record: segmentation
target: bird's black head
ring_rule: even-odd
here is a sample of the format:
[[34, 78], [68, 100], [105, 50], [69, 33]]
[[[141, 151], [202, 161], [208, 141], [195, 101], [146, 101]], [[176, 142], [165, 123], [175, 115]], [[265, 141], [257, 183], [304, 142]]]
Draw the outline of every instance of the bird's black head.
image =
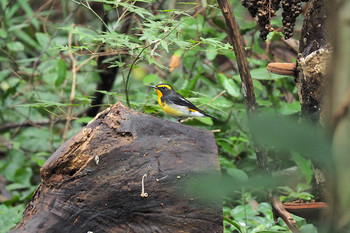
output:
[[155, 86], [151, 86], [154, 88], [160, 91], [163, 95], [169, 93], [171, 93], [173, 90], [174, 92], [174, 90], [171, 85], [163, 83], [161, 83]]

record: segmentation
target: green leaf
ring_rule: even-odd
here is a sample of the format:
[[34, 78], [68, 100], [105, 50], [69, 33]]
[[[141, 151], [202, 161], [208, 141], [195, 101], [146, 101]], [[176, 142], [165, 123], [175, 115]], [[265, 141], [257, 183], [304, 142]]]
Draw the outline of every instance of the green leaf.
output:
[[185, 67], [187, 70], [191, 70], [193, 66], [193, 64], [197, 62], [198, 58], [197, 56], [197, 52], [193, 50], [189, 50], [185, 52], [183, 57], [182, 62]]
[[307, 224], [303, 226], [300, 228], [300, 233], [318, 233], [318, 231], [316, 227], [312, 224]]
[[143, 83], [146, 85], [157, 83], [158, 83], [160, 79], [157, 74], [150, 74], [146, 76], [145, 76], [143, 80]]
[[[183, 90], [181, 90], [181, 94], [186, 98], [190, 95], [191, 91], [193, 90], [199, 79], [200, 75], [200, 71], [198, 71], [198, 73], [194, 79], [192, 79], [186, 83], [187, 82], [184, 82], [185, 86]], [[201, 69], [201, 65], [199, 65], [199, 70]]]
[[292, 103], [281, 103], [282, 106], [278, 109], [278, 112], [284, 115], [289, 115], [297, 113], [301, 111], [301, 106], [299, 102], [296, 101]]
[[300, 171], [305, 177], [307, 181], [308, 185], [311, 181], [313, 172], [312, 171], [311, 164], [310, 160], [307, 160], [305, 159], [297, 153], [293, 152], [292, 153], [292, 157], [294, 161], [298, 167]]
[[47, 35], [43, 33], [39, 32], [38, 32], [34, 34], [36, 35], [35, 36], [38, 42], [42, 48], [42, 49], [46, 47], [48, 45], [49, 41], [49, 39]]
[[234, 219], [238, 219], [243, 220], [248, 216], [252, 217], [257, 215], [260, 213], [257, 210], [253, 209], [252, 205], [239, 205], [232, 209], [230, 213], [230, 214], [236, 218]]
[[206, 125], [213, 125], [213, 122], [211, 118], [209, 117], [202, 117], [204, 118], [200, 117], [195, 119], [201, 122]]
[[207, 58], [211, 61], [214, 60], [217, 55], [217, 51], [215, 50], [208, 50], [207, 52], [206, 50], [206, 54]]
[[168, 54], [169, 52], [168, 45], [166, 41], [165, 40], [161, 40], [160, 42], [162, 46], [166, 51]]
[[128, 4], [123, 3], [125, 4], [119, 3], [122, 5], [124, 5], [130, 12], [134, 12], [135, 13], [139, 16], [143, 18], [145, 18], [145, 15], [152, 16], [154, 15], [150, 13], [150, 12], [145, 9], [144, 8], [133, 5], [126, 6]]
[[252, 233], [279, 233], [286, 232], [284, 228], [283, 229], [284, 231], [279, 230], [273, 231], [275, 230], [264, 230], [252, 231]]
[[27, 16], [30, 20], [30, 21], [35, 27], [37, 30], [39, 27], [39, 23], [36, 17], [33, 17], [34, 13], [31, 5], [27, 0], [18, 0], [18, 2], [21, 7], [25, 12]]
[[87, 124], [88, 123], [92, 120], [93, 120], [93, 117], [81, 117], [76, 120], [74, 121], [78, 123], [83, 123]]
[[9, 232], [12, 228], [16, 226], [16, 225], [22, 218], [22, 214], [25, 208], [25, 206], [24, 204], [16, 205], [18, 206], [9, 207], [4, 204], [1, 204], [0, 207], [0, 224], [1, 228], [0, 229], [0, 233], [4, 233]]
[[261, 80], [275, 80], [282, 79], [287, 77], [289, 76], [278, 75], [270, 72], [265, 68], [260, 68], [256, 69], [252, 69], [251, 72], [252, 79]]
[[220, 165], [223, 167], [228, 168], [235, 168], [234, 162], [230, 160], [229, 160], [226, 158], [222, 156], [219, 156]]
[[176, 40], [175, 43], [180, 47], [178, 48], [185, 49], [189, 46], [190, 46], [190, 43], [186, 41], [180, 40]]
[[222, 73], [218, 73], [217, 76], [218, 77], [220, 82], [223, 87], [227, 92], [227, 93], [236, 98], [242, 97], [241, 96], [240, 89], [238, 85], [231, 79], [230, 79], [223, 74]]
[[29, 24], [21, 23], [23, 24], [19, 24], [13, 25], [8, 28], [8, 32], [16, 31], [20, 30], [29, 26]]
[[26, 167], [24, 168], [20, 168], [16, 170], [15, 175], [15, 181], [24, 185], [28, 187], [31, 186], [30, 181], [31, 178], [33, 174], [32, 169], [30, 167]]
[[0, 28], [0, 37], [3, 38], [7, 38], [7, 31], [2, 28]]
[[41, 167], [45, 164], [46, 160], [47, 159], [36, 157], [32, 158], [32, 160], [36, 162], [39, 167]]
[[174, 53], [173, 55], [176, 56], [181, 57], [183, 55], [184, 51], [183, 49], [177, 49]]
[[217, 141], [217, 145], [218, 144], [220, 149], [225, 152], [233, 156], [236, 156], [232, 153], [234, 152], [233, 147], [234, 147], [232, 143], [233, 142], [225, 138], [219, 138], [215, 141]]
[[28, 160], [26, 157], [23, 152], [18, 149], [11, 149], [6, 153], [8, 153], [9, 163], [5, 164], [7, 165], [3, 167], [2, 166], [1, 171], [4, 175], [5, 174], [7, 180], [11, 181], [12, 182], [18, 182], [19, 180], [17, 178], [16, 174], [17, 170], [21, 169], [26, 166], [27, 162], [28, 164]]
[[55, 86], [57, 87], [61, 85], [64, 81], [66, 78], [67, 71], [67, 67], [65, 62], [61, 57], [57, 62], [56, 71], [57, 69], [57, 77], [55, 82]]
[[7, 44], [7, 47], [10, 49], [8, 50], [15, 51], [23, 51], [24, 49], [24, 45], [20, 42], [11, 42]]
[[122, 67], [126, 64], [124, 62], [114, 61], [114, 64], [109, 66], [107, 67], [109, 68], [118, 67]]
[[12, 73], [13, 72], [9, 69], [2, 69], [0, 72], [0, 81], [3, 81], [8, 75]]
[[267, 37], [267, 41], [280, 41], [284, 36], [282, 32], [272, 31], [274, 32], [270, 32]]
[[17, 35], [20, 40], [22, 41], [27, 45], [29, 45], [33, 47], [34, 48], [38, 47], [39, 46], [37, 42], [29, 35], [24, 31], [20, 30], [22, 31], [18, 31]]
[[230, 218], [224, 216], [224, 221], [225, 221], [230, 224], [232, 225], [241, 233], [243, 232], [238, 222], [235, 221], [230, 219]]
[[92, 101], [92, 100], [89, 96], [81, 95], [77, 95], [75, 99], [80, 101], [82, 102], [84, 107], [85, 107], [88, 103], [90, 107], [90, 105]]
[[228, 168], [227, 171], [227, 173], [231, 176], [236, 180], [241, 181], [239, 182], [244, 182], [248, 180], [248, 175], [242, 170], [235, 168]]
[[6, 186], [6, 189], [10, 191], [13, 191], [14, 190], [27, 188], [27, 186], [23, 184], [17, 183], [13, 183], [11, 184]]

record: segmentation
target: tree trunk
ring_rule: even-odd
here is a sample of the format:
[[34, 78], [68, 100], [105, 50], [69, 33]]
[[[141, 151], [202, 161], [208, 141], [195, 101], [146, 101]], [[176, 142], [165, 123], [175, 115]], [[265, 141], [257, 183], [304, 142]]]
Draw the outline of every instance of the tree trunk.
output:
[[[330, 33], [327, 26], [328, 18], [328, 6], [327, 0], [310, 0], [305, 17], [301, 33], [299, 52], [297, 63], [297, 71], [296, 84], [298, 88], [298, 92], [301, 105], [301, 111], [303, 118], [317, 124], [322, 123], [326, 121], [327, 109], [325, 106], [325, 102], [327, 98], [326, 87], [327, 89], [327, 78], [329, 74], [329, 65], [331, 62], [332, 53], [330, 43]], [[327, 181], [329, 181], [330, 175], [325, 170], [322, 161], [313, 160], [314, 170], [313, 168], [314, 176], [314, 193], [317, 201], [324, 201], [330, 195]]]
[[299, 56], [297, 62], [297, 73], [296, 84], [298, 88], [299, 99], [300, 99], [302, 115], [307, 119], [309, 119], [315, 122], [319, 122], [321, 116], [322, 121], [324, 110], [323, 106], [324, 100], [324, 87], [326, 83], [326, 78], [328, 74], [328, 66], [331, 60], [331, 54], [330, 49], [328, 46], [330, 42], [329, 33], [326, 26], [327, 16], [326, 0], [311, 0], [306, 13], [302, 29], [299, 50]]
[[[172, 122], [166, 121], [131, 110], [118, 103], [96, 116], [94, 120], [61, 146], [47, 161], [41, 170], [42, 182], [34, 194], [23, 215], [23, 219], [12, 232], [95, 232], [222, 232], [222, 212], [221, 201], [201, 202], [197, 196], [183, 191], [185, 186], [188, 181], [208, 172], [220, 174], [217, 148], [212, 132]], [[141, 197], [143, 179], [144, 181], [144, 192]]]

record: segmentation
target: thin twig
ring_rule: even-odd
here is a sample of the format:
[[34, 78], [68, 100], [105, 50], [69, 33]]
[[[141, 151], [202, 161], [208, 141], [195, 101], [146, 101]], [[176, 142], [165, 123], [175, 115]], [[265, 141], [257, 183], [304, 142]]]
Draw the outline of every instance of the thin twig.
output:
[[130, 106], [130, 102], [128, 92], [129, 79], [130, 79], [131, 72], [135, 65], [140, 59], [143, 52], [148, 48], [153, 45], [158, 43], [163, 40], [167, 37], [181, 25], [184, 21], [180, 21], [175, 27], [161, 38], [161, 39], [153, 41], [153, 42], [143, 48], [139, 53], [132, 63], [129, 70], [128, 74], [126, 78], [124, 90], [126, 97], [126, 101], [129, 108]]
[[[128, 15], [126, 13], [128, 12], [128, 8], [125, 9], [125, 10], [120, 16], [114, 26], [112, 30], [114, 31], [116, 30], [121, 19], [125, 17], [124, 16]], [[133, 5], [137, 2], [135, 0], [131, 5]], [[128, 2], [127, 0], [125, 3]], [[118, 9], [117, 12], [118, 14]]]
[[[73, 118], [72, 114], [73, 110], [73, 103], [75, 98], [76, 80], [76, 75], [79, 70], [90, 61], [96, 57], [98, 57], [93, 55], [92, 55], [77, 66], [77, 62], [75, 58], [74, 57], [72, 49], [72, 34], [73, 33], [69, 32], [68, 42], [68, 46], [69, 56], [71, 60], [72, 64], [72, 85], [70, 97], [70, 105], [68, 108], [68, 112], [66, 118], [66, 122], [65, 129], [63, 135], [63, 142], [66, 140], [68, 131], [69, 129], [70, 123]], [[97, 46], [94, 52], [94, 53], [98, 51], [101, 46]], [[73, 29], [76, 25], [72, 25]], [[65, 84], [64, 87], [67, 83], [65, 79]], [[62, 96], [63, 95], [60, 95], [60, 100]], [[60, 93], [63, 94], [63, 92]]]
[[[72, 84], [70, 98], [70, 104], [71, 104], [68, 108], [68, 113], [67, 113], [65, 129], [63, 135], [62, 140], [63, 142], [66, 140], [68, 131], [70, 126], [70, 124], [72, 117], [73, 106], [72, 105], [75, 97], [76, 79], [77, 68], [76, 64], [76, 60], [74, 57], [71, 44], [72, 44], [72, 34], [73, 33], [69, 32], [68, 42], [68, 46], [69, 56], [71, 60], [72, 64]], [[74, 27], [74, 25], [71, 26]]]
[[101, 46], [102, 45], [98, 45], [93, 53], [94, 55], [90, 56], [90, 57], [79, 64], [76, 69], [77, 72], [85, 65], [90, 61], [95, 58], [99, 56], [97, 55], [95, 55], [100, 48]]
[[[50, 1], [47, 1], [41, 6], [29, 17], [24, 21], [21, 23], [26, 24], [29, 22], [35, 17], [37, 17], [37, 14], [43, 10], [54, 1], [52, 0], [48, 0]], [[19, 27], [16, 31], [14, 37], [11, 38], [12, 41], [15, 41], [19, 31], [23, 28]]]
[[89, 4], [90, 3], [86, 0], [85, 1], [86, 5], [84, 5], [84, 3], [80, 0], [78, 1], [80, 2], [78, 2], [74, 0], [72, 1], [80, 5], [81, 5], [91, 11], [102, 23], [108, 31], [108, 32], [112, 32], [111, 31], [108, 27], [108, 26], [100, 16], [93, 10]]
[[36, 59], [33, 65], [33, 67], [32, 76], [34, 77], [35, 72], [38, 66], [39, 61], [42, 56], [44, 55], [51, 44], [53, 39], [57, 34], [61, 27], [67, 23], [70, 19], [76, 12], [79, 8], [79, 6], [77, 6], [65, 19], [61, 24], [54, 32], [49, 39], [48, 43], [47, 43], [45, 48], [44, 48]]
[[[296, 54], [298, 54], [299, 43], [300, 42], [296, 40], [292, 38], [291, 38], [287, 40], [283, 37], [282, 36], [281, 41], [285, 44]], [[295, 43], [295, 45], [291, 44], [294, 43]]]
[[205, 105], [202, 109], [202, 110], [206, 110], [204, 109], [206, 108], [214, 101], [225, 93], [226, 93], [226, 90], [221, 91], [217, 96], [216, 96]]
[[244, 43], [239, 31], [239, 27], [233, 14], [232, 8], [230, 2], [227, 0], [218, 0], [219, 6], [224, 16], [227, 27], [229, 37], [229, 41], [232, 46], [237, 59], [237, 63], [239, 70], [240, 76], [242, 83], [245, 100], [246, 109], [249, 116], [255, 115], [255, 110], [257, 105], [254, 90], [253, 84], [248, 64]]
[[271, 1], [273, 0], [269, 0], [268, 5], [268, 10], [269, 14], [268, 21], [269, 28], [271, 28], [271, 8], [272, 2]]
[[[50, 125], [50, 122], [52, 121], [56, 123], [61, 122], [63, 122], [67, 119], [65, 118], [56, 118], [53, 120], [45, 121], [36, 121], [26, 120], [28, 121], [17, 123], [19, 122], [14, 123], [10, 123], [2, 124], [0, 127], [0, 132], [6, 131], [12, 129], [24, 127], [39, 127], [47, 125]], [[73, 119], [75, 119], [74, 117]]]
[[55, 116], [51, 115], [50, 114], [49, 127], [49, 150], [52, 154], [54, 151], [54, 134], [55, 120]]
[[271, 194], [270, 198], [271, 200], [271, 204], [273, 209], [273, 213], [275, 222], [277, 222], [277, 218], [280, 217], [281, 217], [288, 227], [293, 233], [298, 233], [300, 232], [296, 225], [296, 222], [290, 214], [284, 207], [279, 198], [276, 194]]

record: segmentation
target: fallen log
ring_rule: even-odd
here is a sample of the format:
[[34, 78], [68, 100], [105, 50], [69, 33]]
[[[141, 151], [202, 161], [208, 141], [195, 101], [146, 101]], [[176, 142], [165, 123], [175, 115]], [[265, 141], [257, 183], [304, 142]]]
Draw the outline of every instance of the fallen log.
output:
[[210, 172], [220, 174], [217, 147], [212, 133], [208, 131], [173, 122], [162, 120], [155, 117], [133, 111], [120, 103], [118, 103], [99, 114], [85, 127], [56, 150], [41, 169], [42, 182], [37, 189], [24, 212], [22, 221], [10, 232], [71, 232], [190, 232], [222, 232], [222, 211], [221, 202], [217, 200], [206, 202], [199, 201], [199, 197], [182, 191], [183, 185], [187, 181], [203, 173]]

